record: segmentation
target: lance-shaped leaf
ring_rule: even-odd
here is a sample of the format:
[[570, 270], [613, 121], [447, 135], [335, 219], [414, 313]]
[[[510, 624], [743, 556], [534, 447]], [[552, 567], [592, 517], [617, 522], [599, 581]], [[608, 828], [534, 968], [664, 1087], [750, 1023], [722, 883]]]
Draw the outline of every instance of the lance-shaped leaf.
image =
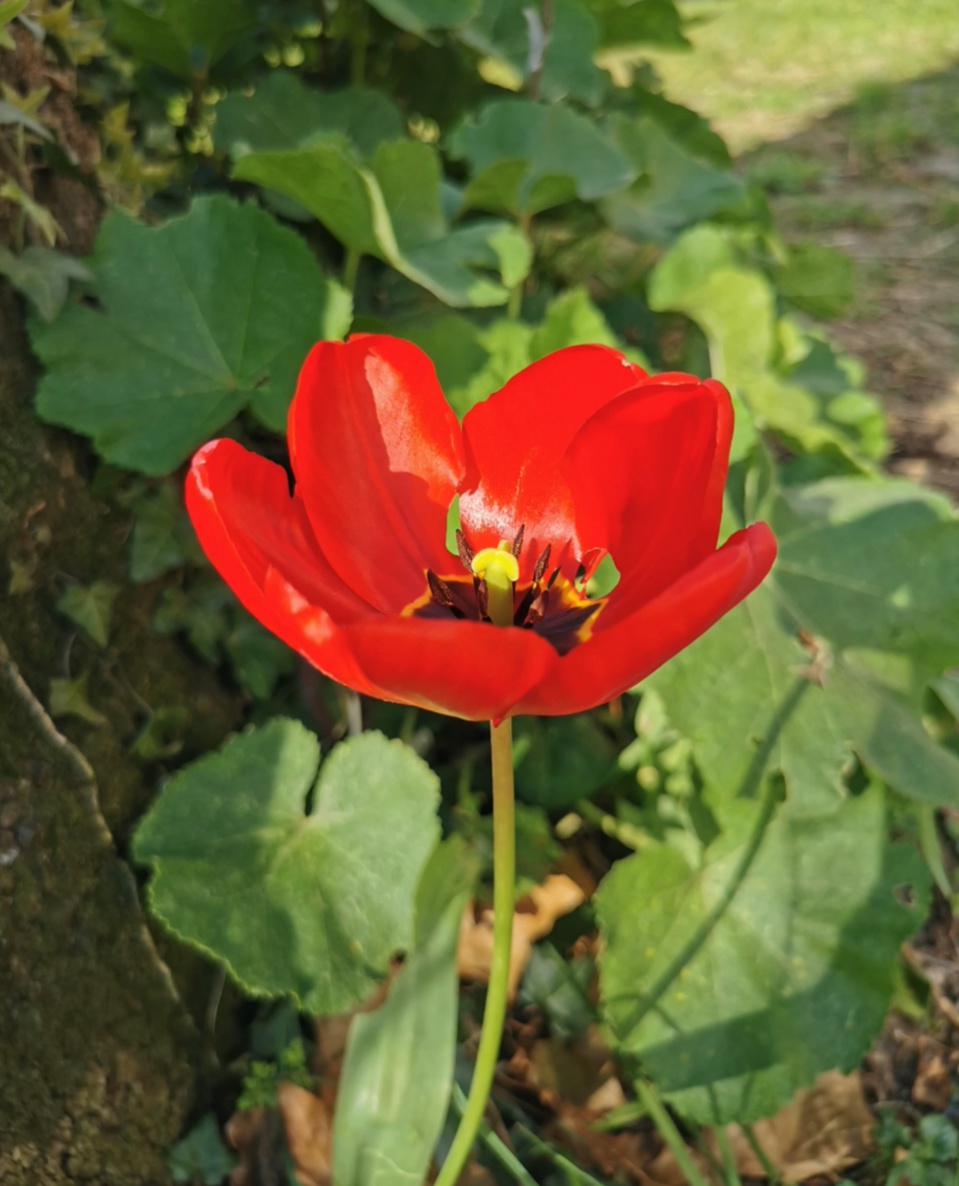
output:
[[358, 253], [376, 256], [451, 306], [489, 306], [505, 303], [509, 289], [527, 274], [530, 258], [526, 237], [508, 223], [487, 218], [452, 230], [443, 212], [441, 200], [441, 171], [438, 156], [430, 146], [413, 140], [380, 143], [368, 167], [360, 163], [341, 138], [282, 152], [256, 152], [240, 158], [233, 175], [276, 191], [302, 204], [348, 248]]
[[31, 323], [31, 341], [46, 369], [37, 393], [37, 411], [43, 419], [91, 436], [99, 453], [113, 463], [153, 475], [169, 473], [248, 404], [272, 427], [281, 428], [302, 360], [317, 339], [343, 336], [349, 325], [351, 306], [345, 290], [324, 278], [305, 242], [258, 208], [220, 196], [198, 199], [187, 214], [160, 227], [145, 226], [119, 213], [108, 214], [99, 233], [92, 262], [101, 308], [71, 304], [53, 324]]
[[414, 896], [420, 873], [437, 839], [438, 779], [409, 748], [373, 732], [340, 744], [324, 762], [318, 780], [319, 746], [315, 737], [295, 721], [279, 720], [230, 740], [220, 751], [187, 767], [172, 779], [135, 833], [134, 859], [154, 867], [148, 895], [152, 910], [175, 934], [221, 961], [249, 994], [260, 996], [292, 996], [306, 1012], [319, 1015], [343, 1011], [367, 995], [385, 973], [392, 957], [408, 947], [412, 937]]
[[465, 206], [519, 214], [532, 214], [577, 198], [589, 202], [627, 186], [638, 172], [631, 162], [597, 130], [593, 122], [562, 105], [544, 106], [521, 98], [491, 101], [480, 113], [462, 122], [450, 138], [450, 152], [467, 160], [473, 173], [464, 197]]
[[[707, 1125], [750, 1121], [776, 1110], [828, 1068], [853, 1069], [882, 1023], [892, 991], [895, 957], [901, 943], [925, 918], [928, 874], [915, 850], [889, 841], [883, 793], [875, 787], [828, 817], [805, 821], [783, 812], [765, 827], [770, 804], [740, 803], [726, 813], [727, 830], [706, 851], [695, 869], [672, 847], [655, 848], [617, 863], [602, 884], [596, 898], [603, 944], [600, 966], [603, 1007], [620, 1048], [683, 1115]], [[908, 907], [896, 895], [907, 884], [915, 891]]]
[[[904, 796], [935, 805], [959, 805], [959, 759], [928, 736], [918, 715], [924, 686], [959, 661], [959, 522], [944, 498], [905, 482], [849, 478], [787, 489], [767, 512], [779, 541], [779, 561], [765, 585], [649, 681], [663, 698], [673, 725], [690, 738], [710, 796], [719, 801], [733, 795], [764, 741], [772, 739], [767, 768], [784, 776], [791, 812], [809, 816], [839, 808], [844, 794], [843, 775], [856, 755]], [[777, 707], [798, 683], [804, 690], [779, 731], [774, 730]]]
[[336, 1186], [390, 1186], [404, 1182], [418, 1186], [424, 1179], [447, 1112], [453, 1076], [456, 1036], [458, 990], [456, 955], [463, 912], [478, 871], [477, 858], [460, 837], [454, 836], [438, 847], [425, 868], [417, 891], [415, 937], [411, 952], [392, 985], [387, 1002], [371, 1014], [358, 1014], [352, 1022], [337, 1099], [333, 1142]]

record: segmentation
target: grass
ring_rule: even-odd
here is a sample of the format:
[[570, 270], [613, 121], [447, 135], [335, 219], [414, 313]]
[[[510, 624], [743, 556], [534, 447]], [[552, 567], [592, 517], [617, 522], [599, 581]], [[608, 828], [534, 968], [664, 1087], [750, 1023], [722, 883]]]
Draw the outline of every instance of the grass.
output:
[[889, 86], [943, 70], [959, 59], [959, 17], [954, 0], [680, 0], [683, 13], [695, 23], [689, 32], [695, 48], [692, 53], [660, 51], [653, 62], [663, 77], [667, 93], [711, 118], [735, 152], [790, 136], [832, 110], [865, 95], [863, 119], [869, 121], [869, 107], [880, 105], [877, 153], [908, 151], [915, 133], [902, 113], [882, 108], [882, 94]]

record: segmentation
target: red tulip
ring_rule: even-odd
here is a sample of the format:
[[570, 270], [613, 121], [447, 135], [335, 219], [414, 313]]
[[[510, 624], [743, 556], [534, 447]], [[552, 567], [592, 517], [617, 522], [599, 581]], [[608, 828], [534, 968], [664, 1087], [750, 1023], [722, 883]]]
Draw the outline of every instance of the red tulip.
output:
[[[286, 471], [229, 440], [214, 440], [196, 453], [187, 484], [187, 505], [200, 541], [215, 567], [252, 614], [326, 675], [364, 694], [475, 720], [578, 712], [615, 698], [695, 639], [760, 584], [775, 558], [775, 537], [761, 522], [735, 534], [716, 550], [733, 419], [729, 397], [722, 385], [680, 374], [649, 375], [614, 350], [598, 346], [567, 347], [533, 364], [468, 413], [461, 427], [445, 400], [429, 359], [411, 343], [384, 336], [358, 334], [345, 343], [321, 342], [303, 366], [289, 416], [289, 444], [295, 484], [292, 494]], [[608, 551], [622, 576], [607, 598], [589, 599], [584, 582]], [[445, 547], [448, 509], [458, 493], [462, 529], [457, 557]]]

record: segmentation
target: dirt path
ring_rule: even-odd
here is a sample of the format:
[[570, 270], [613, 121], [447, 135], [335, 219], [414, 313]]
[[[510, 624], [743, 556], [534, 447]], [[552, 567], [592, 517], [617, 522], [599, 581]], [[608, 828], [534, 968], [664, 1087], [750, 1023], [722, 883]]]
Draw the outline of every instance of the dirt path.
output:
[[871, 85], [853, 102], [784, 142], [765, 146], [740, 159], [740, 167], [769, 189], [779, 231], [790, 241], [811, 239], [846, 251], [857, 262], [857, 295], [850, 308], [826, 328], [847, 349], [866, 363], [870, 388], [885, 399], [895, 444], [889, 468], [959, 496], [959, 71], [958, 67], [914, 82], [892, 86]]

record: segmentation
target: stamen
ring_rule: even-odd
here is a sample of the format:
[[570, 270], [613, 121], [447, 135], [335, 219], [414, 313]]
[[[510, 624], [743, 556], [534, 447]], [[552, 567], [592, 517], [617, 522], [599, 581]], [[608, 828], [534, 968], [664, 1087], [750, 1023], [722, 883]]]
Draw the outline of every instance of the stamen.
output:
[[522, 524], [519, 529], [513, 541], [511, 549], [511, 553], [515, 558], [519, 557], [522, 547], [525, 530], [525, 524]]
[[477, 604], [481, 618], [489, 618], [488, 607], [488, 587], [485, 580], [477, 579], [475, 583], [475, 588]]
[[542, 579], [549, 561], [552, 545], [548, 544], [538, 559], [535, 566], [533, 574], [533, 583], [539, 583]]
[[557, 567], [553, 572], [550, 577], [547, 583], [547, 589], [551, 589], [556, 581], [560, 573], [560, 567]]
[[445, 607], [454, 607], [454, 599], [451, 591], [447, 583], [430, 570], [428, 569], [426, 574], [430, 593], [432, 600]]
[[455, 533], [457, 548], [460, 559], [467, 571], [472, 572], [472, 564], [474, 557], [474, 553], [472, 549], [461, 530], [457, 529]]

